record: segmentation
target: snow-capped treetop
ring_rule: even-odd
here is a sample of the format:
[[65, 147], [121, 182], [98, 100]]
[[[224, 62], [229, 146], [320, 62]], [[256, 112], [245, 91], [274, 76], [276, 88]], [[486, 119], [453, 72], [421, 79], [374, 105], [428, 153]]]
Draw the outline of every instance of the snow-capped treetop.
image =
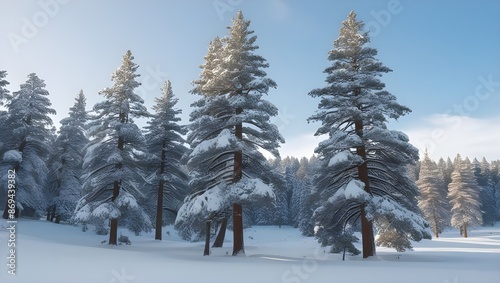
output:
[[224, 55], [224, 51], [223, 44], [219, 37], [216, 37], [210, 42], [207, 54], [204, 58], [205, 62], [204, 64], [199, 66], [202, 70], [202, 72], [199, 79], [193, 81], [195, 88], [190, 92], [194, 94], [205, 95], [216, 95], [223, 94], [226, 88], [221, 85], [219, 78], [221, 70], [220, 68]]
[[99, 113], [99, 117], [111, 116], [119, 119], [120, 122], [123, 123], [133, 118], [145, 117], [149, 116], [143, 100], [139, 95], [135, 93], [135, 89], [142, 84], [136, 81], [135, 79], [141, 75], [136, 73], [137, 69], [139, 66], [132, 61], [134, 57], [129, 49], [123, 57], [122, 64], [112, 75], [112, 80], [114, 83], [112, 87], [103, 89], [100, 93], [102, 95], [107, 99], [103, 102], [95, 105], [94, 110]]
[[6, 105], [4, 104], [9, 101], [11, 97], [10, 98], [9, 92], [6, 88], [6, 87], [9, 83], [5, 78], [7, 74], [7, 72], [5, 71], [0, 71], [0, 106]]
[[8, 104], [9, 116], [5, 124], [11, 129], [12, 133], [10, 137], [12, 146], [18, 147], [24, 142], [36, 143], [43, 148], [41, 156], [46, 156], [49, 152], [48, 144], [42, 145], [47, 142], [50, 134], [49, 128], [53, 123], [49, 115], [53, 115], [57, 112], [50, 107], [51, 103], [48, 97], [49, 93], [45, 88], [45, 83], [33, 73], [28, 75], [27, 83], [21, 84], [19, 91], [14, 92], [11, 102]]
[[[329, 53], [328, 60], [332, 61], [332, 65], [324, 70], [328, 74], [326, 80], [328, 87], [312, 90], [309, 94], [314, 97], [321, 97], [318, 112], [308, 119], [312, 121], [322, 121], [322, 126], [317, 130], [316, 135], [326, 134], [330, 132], [332, 128], [341, 129], [347, 129], [353, 127], [355, 121], [359, 120], [365, 123], [369, 121], [370, 125], [381, 126], [380, 123], [386, 122], [387, 118], [397, 118], [410, 112], [410, 109], [397, 103], [396, 97], [384, 90], [385, 84], [378, 78], [383, 74], [391, 71], [374, 57], [378, 54], [376, 49], [365, 46], [370, 41], [368, 32], [363, 32], [364, 23], [356, 20], [356, 14], [351, 11], [347, 20], [343, 22], [340, 31], [340, 35], [334, 42], [334, 48]], [[346, 117], [350, 118], [347, 122]]]

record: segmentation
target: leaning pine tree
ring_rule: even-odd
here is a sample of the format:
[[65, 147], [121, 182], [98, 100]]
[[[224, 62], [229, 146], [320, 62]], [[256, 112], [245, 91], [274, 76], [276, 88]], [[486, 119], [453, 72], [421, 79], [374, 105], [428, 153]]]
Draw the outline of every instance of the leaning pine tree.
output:
[[427, 223], [418, 213], [417, 201], [418, 189], [408, 176], [405, 169], [405, 165], [415, 163], [418, 159], [418, 150], [410, 144], [407, 136], [402, 132], [387, 130], [386, 125], [387, 118], [397, 118], [410, 112], [410, 109], [397, 103], [395, 96], [384, 90], [385, 85], [377, 78], [391, 70], [374, 58], [378, 50], [366, 46], [370, 40], [367, 32], [362, 32], [364, 23], [356, 20], [356, 14], [352, 11], [342, 25], [339, 36], [334, 42], [334, 49], [330, 51], [328, 58], [333, 64], [325, 70], [327, 86], [310, 92], [311, 96], [321, 98], [318, 112], [308, 120], [321, 122], [322, 126], [317, 130], [316, 135], [329, 135], [328, 139], [320, 143], [315, 151], [323, 161], [317, 176], [315, 193], [320, 195], [321, 204], [313, 216], [316, 223], [316, 236], [323, 245], [332, 245], [332, 251], [336, 251], [340, 247], [352, 248], [346, 240], [352, 241], [357, 239], [346, 234], [361, 219], [363, 258], [375, 255], [374, 224], [378, 232], [377, 244], [396, 248], [400, 251], [411, 248], [410, 239], [418, 241], [430, 237]]
[[479, 195], [479, 187], [476, 178], [470, 165], [466, 162], [462, 160], [460, 155], [457, 155], [454, 165], [454, 170], [451, 176], [452, 180], [448, 187], [448, 198], [452, 207], [451, 208], [452, 217], [451, 218], [451, 225], [461, 230], [464, 237], [468, 237], [468, 228], [477, 226], [482, 224], [481, 205]]
[[436, 239], [449, 222], [449, 207], [447, 197], [447, 191], [444, 185], [444, 180], [442, 177], [437, 166], [430, 158], [426, 150], [420, 166], [419, 177], [417, 184], [419, 188], [420, 194], [418, 205], [423, 215], [430, 225]]
[[147, 160], [147, 152], [145, 139], [137, 125], [133, 122], [133, 118], [149, 117], [143, 99], [133, 91], [141, 84], [135, 80], [140, 75], [136, 73], [138, 66], [132, 61], [134, 58], [129, 50], [123, 57], [122, 65], [113, 73], [112, 78], [114, 85], [101, 91], [106, 100], [95, 105], [94, 110], [96, 114], [90, 124], [89, 133], [92, 139], [86, 149], [83, 166], [83, 190], [86, 194], [79, 201], [75, 211], [74, 220], [85, 223], [94, 222], [104, 225], [106, 221], [110, 221], [109, 244], [117, 245], [117, 236], [118, 220], [123, 219], [130, 231], [137, 233], [142, 230], [149, 231], [152, 225], [149, 218], [136, 200], [145, 196], [141, 190], [142, 186], [146, 181], [143, 169]]
[[254, 52], [258, 47], [255, 43], [257, 37], [252, 35], [253, 31], [249, 30], [250, 21], [244, 19], [243, 15], [240, 11], [229, 29], [229, 35], [221, 40], [216, 38], [210, 45], [200, 79], [195, 81], [194, 93], [203, 97], [193, 104], [194, 109], [191, 115], [191, 123], [187, 140], [191, 147], [187, 164], [192, 178], [191, 185], [192, 191], [191, 195], [181, 209], [176, 220], [176, 226], [189, 234], [195, 230], [203, 230], [203, 224], [195, 221], [216, 219], [232, 208], [233, 224], [233, 256], [244, 252], [243, 237], [242, 204], [262, 200], [272, 201], [275, 197], [274, 190], [277, 186], [272, 184], [278, 182], [282, 179], [266, 162], [260, 150], [266, 151], [275, 156], [279, 155], [277, 148], [284, 141], [276, 126], [270, 123], [270, 118], [278, 114], [277, 107], [262, 98], [272, 88], [276, 87], [276, 83], [268, 77], [263, 69], [269, 67], [265, 59]]
[[[163, 89], [163, 95], [155, 100], [156, 104], [152, 109], [156, 111], [152, 119], [148, 122], [146, 138], [149, 152], [152, 156], [153, 160], [152, 164], [154, 173], [154, 177], [151, 181], [155, 186], [156, 196], [152, 199], [156, 199], [156, 229], [155, 240], [162, 240], [163, 212], [165, 208], [173, 211], [177, 211], [181, 204], [186, 192], [187, 184], [187, 175], [181, 165], [181, 159], [187, 150], [184, 145], [185, 141], [182, 136], [186, 134], [186, 128], [178, 124], [181, 119], [177, 116], [183, 112], [179, 109], [175, 109], [178, 99], [174, 97], [170, 81], [166, 80], [164, 84]], [[167, 199], [167, 203], [163, 202]]]

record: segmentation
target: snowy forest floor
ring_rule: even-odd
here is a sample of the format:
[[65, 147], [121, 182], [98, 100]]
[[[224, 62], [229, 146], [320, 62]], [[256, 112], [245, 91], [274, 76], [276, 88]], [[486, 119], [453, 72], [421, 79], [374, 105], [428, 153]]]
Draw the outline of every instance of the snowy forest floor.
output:
[[106, 244], [108, 237], [96, 235], [93, 231], [82, 232], [80, 227], [26, 219], [19, 219], [16, 228], [16, 276], [8, 274], [8, 226], [5, 220], [0, 221], [0, 254], [3, 259], [0, 272], [0, 282], [53, 283], [82, 282], [89, 283], [190, 282], [194, 283], [211, 282], [255, 283], [272, 282], [296, 283], [303, 282], [362, 282], [379, 283], [398, 282], [455, 283], [478, 282], [497, 282], [500, 277], [500, 222], [494, 227], [483, 227], [469, 232], [470, 239], [461, 238], [455, 229], [448, 230], [439, 238], [414, 244], [414, 251], [401, 253], [385, 248], [378, 248], [376, 257], [364, 260], [360, 256], [348, 257], [343, 262], [340, 254], [329, 254], [312, 237], [303, 237], [298, 230], [287, 226], [255, 226], [245, 230], [245, 256], [231, 257], [232, 233], [228, 231], [224, 248], [212, 249], [211, 256], [202, 256], [203, 242], [192, 243], [181, 240], [171, 226], [164, 229], [164, 241], [155, 241], [153, 233], [135, 236], [127, 230], [119, 231], [131, 239], [132, 245], [110, 246]]

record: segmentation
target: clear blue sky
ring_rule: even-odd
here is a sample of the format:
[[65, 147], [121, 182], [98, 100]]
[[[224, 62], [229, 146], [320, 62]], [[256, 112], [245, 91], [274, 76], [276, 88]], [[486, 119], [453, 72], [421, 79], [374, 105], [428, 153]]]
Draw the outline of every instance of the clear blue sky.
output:
[[242, 10], [258, 37], [259, 53], [269, 61], [268, 75], [277, 82], [278, 88], [270, 92], [267, 98], [280, 109], [280, 115], [275, 121], [287, 141], [281, 155], [310, 156], [321, 139], [312, 136], [318, 126], [305, 121], [317, 108], [318, 101], [306, 95], [311, 89], [324, 86], [324, 69], [328, 66], [327, 55], [343, 21], [352, 9], [371, 31], [371, 46], [379, 50], [378, 58], [394, 71], [382, 78], [390, 92], [397, 96], [399, 102], [410, 107], [414, 111], [397, 122], [390, 122], [389, 127], [406, 132], [414, 144], [421, 149], [428, 147], [433, 158], [452, 156], [459, 152], [464, 156], [492, 159], [500, 158], [500, 0], [472, 1], [439, 1], [383, 0], [379, 1], [313, 0], [214, 0], [118, 1], [46, 0], [32, 1], [0, 0], [0, 70], [8, 71], [9, 91], [17, 91], [29, 73], [34, 72], [45, 81], [54, 107], [58, 113], [53, 119], [56, 123], [66, 115], [80, 89], [87, 95], [89, 108], [102, 99], [98, 94], [99, 90], [112, 85], [111, 74], [119, 65], [126, 50], [130, 49], [135, 57], [143, 85], [139, 91], [150, 108], [154, 97], [159, 95], [163, 79], [170, 79], [186, 124], [190, 110], [189, 104], [197, 98], [189, 93], [191, 81], [198, 78], [209, 41], [215, 37], [226, 35], [226, 28], [238, 10]]

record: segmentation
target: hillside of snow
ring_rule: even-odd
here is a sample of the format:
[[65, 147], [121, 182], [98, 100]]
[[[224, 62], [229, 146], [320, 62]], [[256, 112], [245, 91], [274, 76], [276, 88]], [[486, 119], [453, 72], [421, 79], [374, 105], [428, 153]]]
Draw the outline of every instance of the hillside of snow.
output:
[[19, 219], [16, 228], [16, 276], [7, 274], [7, 265], [9, 226], [5, 220], [0, 221], [0, 255], [4, 258], [0, 273], [0, 282], [53, 283], [84, 282], [101, 283], [208, 282], [268, 283], [331, 282], [366, 282], [375, 283], [404, 282], [433, 283], [499, 282], [500, 274], [500, 222], [494, 227], [483, 227], [471, 231], [468, 239], [461, 238], [455, 229], [447, 231], [440, 238], [416, 243], [414, 251], [401, 253], [385, 248], [378, 248], [376, 257], [364, 260], [360, 256], [348, 257], [342, 262], [340, 254], [329, 254], [313, 238], [303, 237], [297, 229], [285, 226], [256, 226], [245, 230], [245, 256], [232, 257], [231, 232], [228, 231], [224, 248], [212, 249], [212, 255], [203, 257], [203, 242], [194, 243], [181, 240], [170, 226], [166, 228], [163, 241], [154, 241], [154, 233], [135, 236], [126, 230], [119, 231], [130, 237], [131, 245], [110, 246], [106, 244], [108, 237], [96, 235], [93, 231], [82, 232], [80, 227], [26, 219]]

